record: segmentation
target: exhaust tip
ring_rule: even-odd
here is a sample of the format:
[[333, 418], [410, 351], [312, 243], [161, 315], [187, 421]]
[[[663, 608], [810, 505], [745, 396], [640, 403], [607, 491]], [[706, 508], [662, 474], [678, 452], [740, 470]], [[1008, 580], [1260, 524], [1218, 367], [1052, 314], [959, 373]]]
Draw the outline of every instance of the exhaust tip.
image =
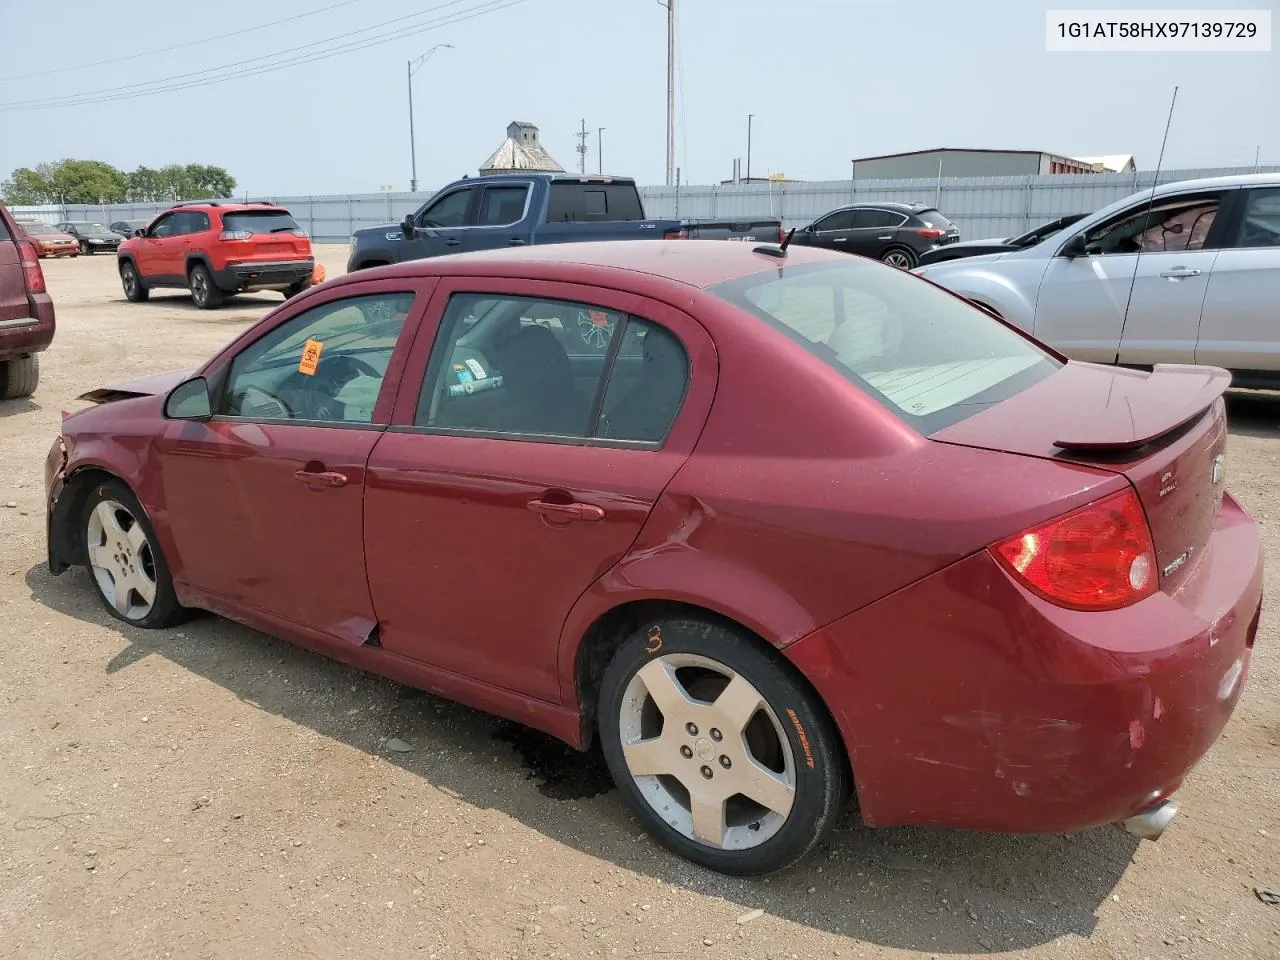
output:
[[1173, 820], [1179, 809], [1179, 801], [1168, 799], [1141, 813], [1122, 821], [1121, 825], [1128, 833], [1139, 838], [1154, 841], [1159, 839]]

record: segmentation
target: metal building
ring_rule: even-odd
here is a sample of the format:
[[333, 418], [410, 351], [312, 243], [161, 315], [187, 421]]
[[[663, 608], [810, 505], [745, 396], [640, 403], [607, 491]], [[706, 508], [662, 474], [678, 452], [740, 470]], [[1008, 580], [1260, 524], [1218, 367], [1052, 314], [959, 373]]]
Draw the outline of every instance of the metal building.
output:
[[504, 142], [485, 162], [479, 170], [481, 175], [519, 171], [563, 172], [565, 171], [540, 144], [538, 127], [530, 122], [514, 121], [507, 126], [507, 136]]
[[1094, 173], [1098, 170], [1093, 164], [1071, 157], [1039, 151], [939, 148], [935, 149], [861, 158], [853, 160], [853, 179], [858, 180], [875, 180], [1023, 176], [1071, 173]]

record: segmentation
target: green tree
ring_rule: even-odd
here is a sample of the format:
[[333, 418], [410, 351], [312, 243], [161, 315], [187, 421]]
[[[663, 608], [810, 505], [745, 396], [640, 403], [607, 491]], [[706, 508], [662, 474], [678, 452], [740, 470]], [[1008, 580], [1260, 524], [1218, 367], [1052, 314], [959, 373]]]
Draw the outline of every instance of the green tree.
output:
[[14, 170], [9, 180], [3, 183], [3, 193], [6, 203], [13, 205], [38, 205], [52, 202], [52, 185], [48, 177], [38, 171], [23, 166]]
[[125, 196], [125, 175], [113, 166], [101, 161], [68, 159], [56, 164], [51, 180], [56, 202], [64, 204], [93, 204], [122, 202]]
[[140, 166], [126, 175], [126, 199], [132, 202], [153, 202], [171, 199], [166, 192], [164, 179], [159, 171], [144, 166]]
[[163, 167], [158, 173], [165, 192], [165, 199], [180, 200], [231, 197], [237, 183], [224, 168], [197, 164], [173, 165]]

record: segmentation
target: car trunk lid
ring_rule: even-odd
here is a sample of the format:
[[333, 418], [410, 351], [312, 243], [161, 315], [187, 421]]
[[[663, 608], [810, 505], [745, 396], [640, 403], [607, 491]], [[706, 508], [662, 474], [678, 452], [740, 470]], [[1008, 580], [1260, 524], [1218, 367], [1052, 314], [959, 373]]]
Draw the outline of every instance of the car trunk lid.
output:
[[1222, 477], [1227, 431], [1223, 393], [1230, 384], [1230, 373], [1219, 368], [1161, 364], [1149, 372], [1070, 362], [1053, 375], [1012, 398], [933, 434], [934, 440], [1086, 465], [1123, 474], [1133, 485], [1145, 510], [1156, 550], [1157, 565], [1166, 589], [1172, 589], [1192, 568], [1215, 525], [1222, 497]]
[[310, 240], [288, 211], [278, 208], [265, 208], [261, 210], [246, 210], [230, 212], [223, 216], [223, 235], [236, 246], [230, 258], [238, 262], [262, 262], [311, 258], [312, 254]]

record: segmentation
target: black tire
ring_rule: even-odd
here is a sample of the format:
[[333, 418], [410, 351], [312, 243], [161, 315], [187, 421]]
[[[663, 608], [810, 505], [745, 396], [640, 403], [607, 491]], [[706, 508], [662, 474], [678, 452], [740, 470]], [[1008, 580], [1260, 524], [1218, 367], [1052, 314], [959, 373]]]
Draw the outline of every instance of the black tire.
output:
[[879, 258], [884, 263], [906, 270], [912, 269], [918, 264], [918, 256], [909, 248], [894, 246], [884, 251]]
[[[831, 831], [851, 795], [850, 771], [836, 731], [822, 703], [777, 653], [731, 626], [676, 615], [645, 624], [618, 647], [603, 677], [598, 704], [599, 731], [602, 750], [617, 786], [646, 830], [671, 850], [707, 868], [730, 875], [755, 876], [778, 871], [799, 861]], [[754, 731], [761, 720], [781, 750], [785, 750], [776, 736], [780, 727], [790, 753], [794, 782], [789, 812], [761, 843], [742, 849], [724, 849], [696, 839], [668, 823], [642, 791], [624, 755], [622, 711], [657, 709], [652, 701], [642, 696], [646, 706], [636, 709], [637, 696], [627, 693], [633, 682], [648, 690], [637, 674], [656, 658], [695, 677], [692, 684], [729, 682], [694, 665], [689, 674], [678, 663], [689, 655], [721, 665], [753, 687], [769, 710], [757, 708], [753, 720], [742, 729]], [[701, 731], [680, 719], [673, 728], [672, 761], [695, 783], [709, 771], [727, 776], [734, 744], [753, 755], [749, 734], [737, 739], [710, 726]], [[764, 816], [750, 814], [733, 829], [758, 832], [770, 813], [763, 806]], [[681, 783], [675, 776], [644, 776], [652, 795], [654, 783]], [[678, 814], [684, 817], [692, 808], [684, 785], [685, 802]], [[670, 719], [659, 713], [662, 734], [665, 738]], [[711, 706], [702, 696], [694, 710]], [[728, 823], [728, 804], [720, 812]], [[741, 794], [729, 801], [746, 802]]]
[[142, 280], [133, 262], [126, 260], [121, 263], [119, 270], [123, 289], [127, 300], [131, 302], [146, 302], [149, 298], [149, 289]]
[[191, 267], [188, 278], [188, 285], [194, 305], [200, 309], [213, 309], [221, 306], [225, 298], [223, 291], [216, 286], [208, 269], [200, 262]]
[[302, 293], [311, 287], [310, 279], [292, 285], [284, 291], [284, 298], [288, 300]]
[[35, 391], [39, 382], [39, 364], [38, 355], [33, 354], [23, 358], [0, 361], [0, 400], [13, 400], [31, 396]]
[[93, 251], [87, 242], [82, 240], [79, 244], [80, 253], [84, 255], [91, 255]]
[[161, 629], [177, 625], [190, 617], [192, 612], [178, 603], [167, 563], [149, 518], [130, 489], [124, 483], [113, 479], [97, 484], [85, 500], [85, 507], [76, 520], [78, 529], [74, 532], [84, 547], [86, 559], [92, 545], [89, 535], [91, 517], [100, 504], [113, 502], [121, 506], [131, 519], [141, 527], [146, 539], [146, 546], [132, 557], [139, 567], [148, 567], [155, 584], [155, 598], [146, 614], [141, 616], [129, 616], [117, 609], [102, 588], [92, 564], [88, 564], [90, 577], [94, 589], [105, 609], [115, 618], [132, 626], [148, 629]]

